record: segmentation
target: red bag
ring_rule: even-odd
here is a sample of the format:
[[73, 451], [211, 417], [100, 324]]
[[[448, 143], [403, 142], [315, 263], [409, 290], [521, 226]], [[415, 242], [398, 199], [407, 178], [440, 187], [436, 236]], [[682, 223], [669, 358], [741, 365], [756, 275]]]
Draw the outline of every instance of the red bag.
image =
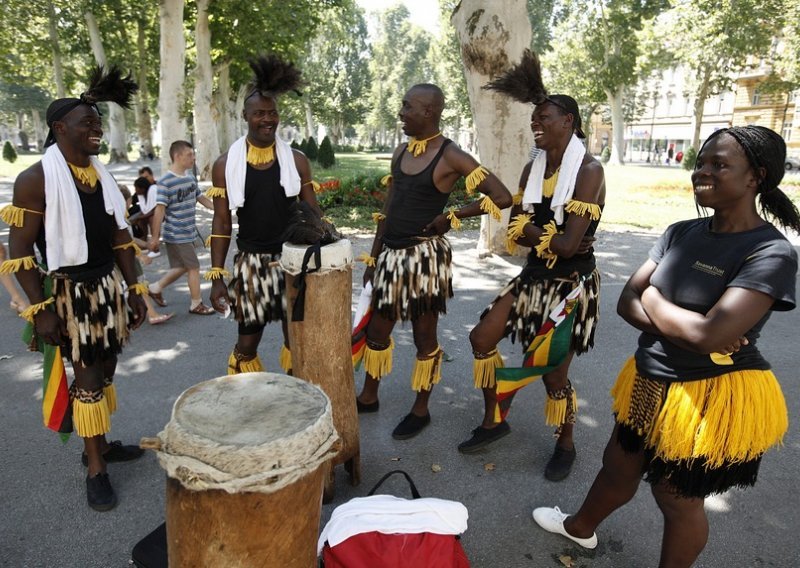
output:
[[[460, 542], [458, 535], [466, 530], [467, 509], [460, 503], [432, 498], [422, 499], [410, 476], [405, 471], [395, 470], [384, 476], [369, 493], [367, 498], [356, 498], [342, 505], [335, 510], [321, 537], [323, 567], [331, 568], [469, 568], [469, 562]], [[407, 500], [374, 493], [386, 479], [397, 472], [404, 475], [409, 483], [413, 499]], [[327, 538], [331, 538], [335, 543], [332, 547]], [[368, 530], [363, 527], [375, 528], [379, 530]]]

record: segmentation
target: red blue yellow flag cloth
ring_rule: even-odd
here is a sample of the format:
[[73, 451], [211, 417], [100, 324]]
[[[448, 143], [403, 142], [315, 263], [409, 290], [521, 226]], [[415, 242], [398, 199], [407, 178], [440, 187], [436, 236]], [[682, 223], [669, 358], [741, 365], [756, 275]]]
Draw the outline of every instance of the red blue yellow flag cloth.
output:
[[[26, 344], [43, 353], [43, 389], [42, 408], [44, 427], [59, 433], [63, 442], [67, 441], [73, 428], [67, 378], [60, 347], [46, 344], [36, 336], [33, 324], [28, 322], [23, 330], [22, 339]], [[44, 294], [47, 299], [52, 296], [52, 278], [46, 277], [44, 283]]]
[[354, 325], [351, 337], [351, 345], [353, 366], [355, 370], [359, 369], [363, 360], [364, 353], [366, 346], [366, 328], [371, 318], [372, 312], [370, 307], [372, 292], [372, 285], [370, 281], [364, 287], [359, 298], [354, 319]]
[[495, 408], [495, 422], [501, 422], [507, 417], [513, 397], [517, 391], [560, 366], [569, 353], [576, 307], [583, 289], [582, 282], [579, 282], [577, 287], [552, 310], [532, 341], [525, 354], [522, 368], [505, 367], [496, 369], [496, 384], [497, 404]]

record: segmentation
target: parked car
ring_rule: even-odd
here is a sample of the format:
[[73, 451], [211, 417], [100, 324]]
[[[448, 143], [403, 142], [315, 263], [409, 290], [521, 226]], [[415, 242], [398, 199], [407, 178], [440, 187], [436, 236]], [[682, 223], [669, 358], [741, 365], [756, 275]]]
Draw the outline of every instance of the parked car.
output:
[[800, 169], [800, 158], [792, 156], [787, 156], [785, 163], [785, 170], [787, 171], [796, 170]]

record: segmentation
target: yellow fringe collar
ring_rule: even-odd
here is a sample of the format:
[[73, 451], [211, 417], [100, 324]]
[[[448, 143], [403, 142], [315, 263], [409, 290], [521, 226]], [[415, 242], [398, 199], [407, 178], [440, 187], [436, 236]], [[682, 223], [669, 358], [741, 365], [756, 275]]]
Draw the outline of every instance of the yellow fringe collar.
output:
[[408, 145], [408, 149], [412, 156], [417, 157], [425, 152], [428, 142], [440, 136], [443, 133], [439, 132], [434, 135], [428, 138], [421, 140], [413, 137], [409, 140]]
[[248, 140], [248, 148], [246, 160], [248, 164], [255, 166], [266, 164], [273, 161], [275, 158], [275, 151], [274, 153], [275, 144], [263, 148], [255, 146]]
[[80, 182], [89, 187], [93, 187], [97, 184], [98, 178], [97, 172], [92, 164], [86, 167], [80, 167], [68, 162], [68, 164], [73, 174]]

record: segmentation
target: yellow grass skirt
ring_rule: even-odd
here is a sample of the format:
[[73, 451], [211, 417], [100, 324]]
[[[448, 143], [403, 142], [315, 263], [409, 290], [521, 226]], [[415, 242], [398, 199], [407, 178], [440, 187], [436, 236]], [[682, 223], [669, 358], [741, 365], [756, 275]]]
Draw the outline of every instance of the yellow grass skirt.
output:
[[706, 379], [684, 382], [662, 383], [638, 375], [634, 358], [630, 358], [623, 367], [611, 392], [618, 428], [618, 440], [624, 449], [631, 452], [645, 451], [645, 479], [652, 484], [665, 479], [686, 497], [701, 497], [722, 492], [734, 486], [751, 486], [755, 483], [762, 455], [771, 447], [781, 443], [788, 426], [788, 413], [784, 397], [777, 380], [771, 371], [755, 370], [734, 371]]

